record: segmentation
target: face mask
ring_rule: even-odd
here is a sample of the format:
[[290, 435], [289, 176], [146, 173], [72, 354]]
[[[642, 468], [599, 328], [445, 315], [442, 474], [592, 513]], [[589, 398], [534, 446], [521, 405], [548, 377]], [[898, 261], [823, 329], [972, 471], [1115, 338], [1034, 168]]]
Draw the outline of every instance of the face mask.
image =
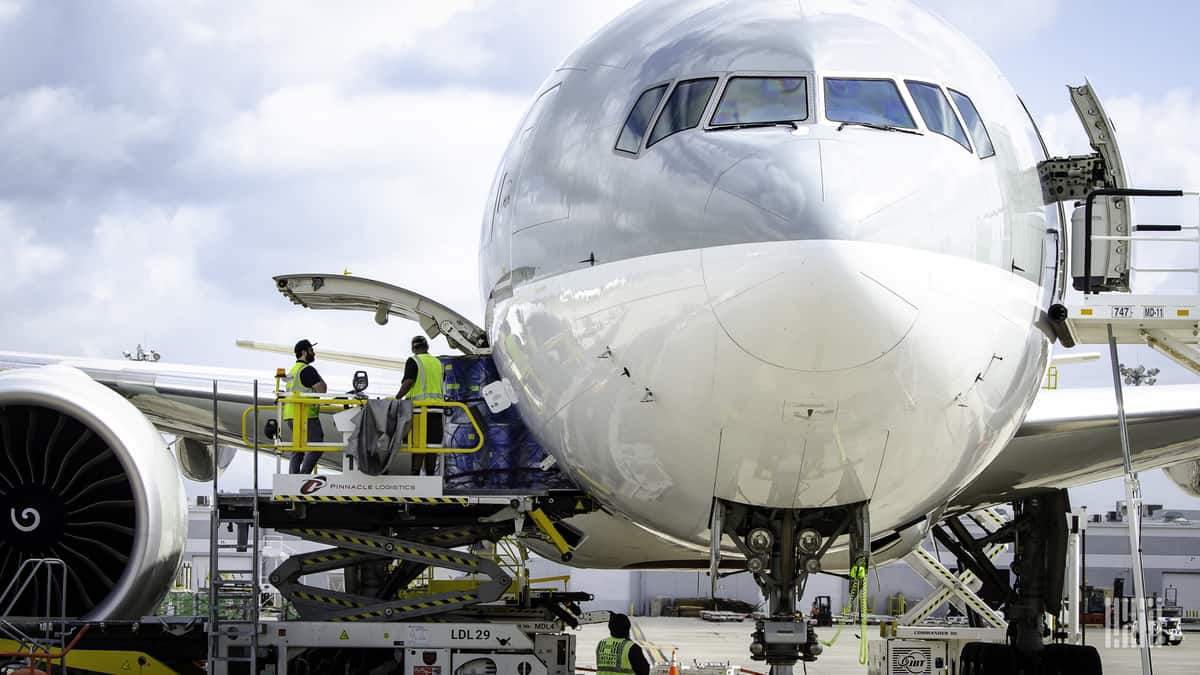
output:
[[316, 358], [315, 351], [311, 350], [309, 350], [308, 355], [309, 359], [309, 363], [315, 362]]

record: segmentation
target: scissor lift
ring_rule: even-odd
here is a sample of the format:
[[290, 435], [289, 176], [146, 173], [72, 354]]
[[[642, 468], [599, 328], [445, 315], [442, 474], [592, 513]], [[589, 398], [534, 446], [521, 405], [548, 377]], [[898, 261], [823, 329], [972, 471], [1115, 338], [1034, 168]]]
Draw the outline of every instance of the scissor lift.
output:
[[[256, 548], [260, 530], [273, 529], [325, 547], [293, 556], [267, 575], [267, 580], [298, 613], [301, 621], [270, 622], [224, 618], [215, 612], [227, 584], [215, 586], [214, 615], [210, 619], [209, 673], [257, 672], [262, 664], [286, 674], [289, 660], [303, 658], [310, 667], [342, 649], [413, 651], [410, 658], [447, 667], [476, 659], [490, 659], [502, 672], [573, 673], [573, 637], [562, 630], [588, 620], [579, 603], [592, 598], [588, 593], [533, 589], [526, 572], [479, 548], [515, 537], [536, 537], [554, 544], [564, 561], [571, 558], [571, 544], [556, 522], [595, 509], [593, 501], [577, 490], [475, 491], [444, 492], [442, 476], [367, 475], [343, 449], [354, 425], [353, 417], [370, 400], [360, 392], [347, 396], [295, 394], [283, 391], [277, 378], [275, 404], [247, 408], [243, 417], [243, 443], [256, 451], [327, 453], [314, 475], [275, 474], [271, 491], [255, 488], [251, 493], [221, 494], [214, 483], [214, 529], [226, 523], [240, 527], [242, 545]], [[401, 426], [397, 450], [404, 454], [477, 452], [484, 446], [484, 433], [465, 404], [446, 401], [412, 401], [411, 421]], [[478, 442], [472, 448], [448, 448], [426, 438], [427, 416], [458, 407], [474, 428]], [[312, 408], [335, 416], [343, 442], [310, 443], [301, 424], [287, 441], [280, 432], [284, 405], [294, 406], [297, 419], [305, 419]], [[341, 570], [346, 588], [335, 590], [306, 583], [308, 575]], [[250, 597], [258, 597], [261, 581], [253, 574], [239, 582]], [[218, 560], [220, 545], [214, 536], [209, 559]], [[372, 624], [373, 628], [346, 628], [352, 624]], [[340, 465], [341, 471], [320, 471]], [[264, 427], [269, 438], [258, 438]]]

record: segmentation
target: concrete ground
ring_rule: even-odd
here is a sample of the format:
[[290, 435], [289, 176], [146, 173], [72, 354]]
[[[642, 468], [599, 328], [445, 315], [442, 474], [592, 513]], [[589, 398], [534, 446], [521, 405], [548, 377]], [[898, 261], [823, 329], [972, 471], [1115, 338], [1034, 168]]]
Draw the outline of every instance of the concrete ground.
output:
[[[689, 666], [696, 662], [719, 662], [744, 667], [748, 672], [765, 673], [768, 669], [763, 663], [750, 660], [748, 650], [749, 636], [753, 629], [753, 622], [713, 623], [697, 619], [657, 617], [634, 617], [634, 636], [653, 657], [663, 663], [670, 657], [672, 648], [678, 648], [677, 657], [681, 665]], [[832, 647], [827, 648], [818, 662], [808, 665], [808, 675], [843, 675], [866, 672], [866, 667], [858, 663], [859, 643], [854, 630], [847, 626]], [[1200, 634], [1186, 634], [1182, 644], [1174, 647], [1160, 646], [1151, 650], [1155, 675], [1193, 675], [1200, 670]], [[1105, 673], [1112, 675], [1132, 675], [1141, 672], [1139, 651], [1135, 648], [1116, 646], [1106, 647], [1103, 628], [1088, 629], [1088, 642], [1099, 649]], [[607, 626], [601, 624], [585, 626], [577, 632], [577, 666], [595, 668], [595, 644], [607, 635]], [[821, 640], [830, 640], [835, 629], [823, 628], [818, 630]], [[871, 626], [868, 640], [878, 639], [878, 627]], [[797, 664], [796, 675], [805, 673]]]

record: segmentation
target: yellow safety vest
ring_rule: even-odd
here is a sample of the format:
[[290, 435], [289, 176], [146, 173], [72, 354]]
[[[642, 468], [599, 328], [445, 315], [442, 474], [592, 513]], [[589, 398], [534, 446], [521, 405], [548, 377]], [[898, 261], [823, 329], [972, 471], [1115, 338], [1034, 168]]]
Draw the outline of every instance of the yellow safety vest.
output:
[[596, 675], [633, 675], [634, 671], [630, 659], [630, 652], [634, 644], [632, 640], [610, 637], [599, 642], [596, 649]]
[[[294, 396], [298, 393], [310, 393], [314, 390], [308, 387], [304, 387], [300, 379], [300, 375], [304, 368], [308, 367], [310, 364], [298, 360], [292, 367], [289, 373], [289, 380], [287, 388], [289, 397]], [[289, 403], [285, 403], [284, 410], [284, 419], [295, 419], [295, 404]], [[319, 416], [319, 411], [318, 406], [308, 406], [307, 413], [308, 418], [315, 418]]]
[[443, 385], [443, 368], [441, 363], [436, 357], [427, 354], [413, 354], [419, 371], [412, 387], [405, 397], [412, 400], [444, 400]]

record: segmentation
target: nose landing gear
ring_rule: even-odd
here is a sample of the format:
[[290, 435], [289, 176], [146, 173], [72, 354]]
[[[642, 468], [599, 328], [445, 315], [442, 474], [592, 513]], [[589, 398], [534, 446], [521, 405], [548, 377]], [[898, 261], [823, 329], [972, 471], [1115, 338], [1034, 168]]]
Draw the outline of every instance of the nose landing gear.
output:
[[851, 558], [862, 571], [869, 563], [869, 526], [866, 503], [827, 509], [769, 509], [718, 500], [714, 506], [713, 524], [732, 539], [746, 558], [746, 565], [767, 598], [768, 616], [758, 622], [751, 636], [751, 658], [768, 663], [772, 675], [791, 675], [795, 663], [815, 661], [823, 650], [813, 626], [797, 608], [797, 602], [803, 592], [809, 575], [821, 571], [821, 559], [837, 538], [849, 533]]

